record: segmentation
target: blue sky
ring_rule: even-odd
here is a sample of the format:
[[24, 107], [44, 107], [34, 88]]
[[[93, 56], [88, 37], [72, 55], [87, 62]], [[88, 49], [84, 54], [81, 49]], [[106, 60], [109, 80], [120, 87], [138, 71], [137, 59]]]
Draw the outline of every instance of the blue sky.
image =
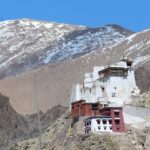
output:
[[150, 28], [150, 0], [0, 0], [0, 20], [4, 20], [22, 18], [28, 18], [32, 19], [45, 20], [59, 22], [84, 25], [95, 27], [113, 23], [121, 25], [134, 31], [140, 31], [147, 28]]

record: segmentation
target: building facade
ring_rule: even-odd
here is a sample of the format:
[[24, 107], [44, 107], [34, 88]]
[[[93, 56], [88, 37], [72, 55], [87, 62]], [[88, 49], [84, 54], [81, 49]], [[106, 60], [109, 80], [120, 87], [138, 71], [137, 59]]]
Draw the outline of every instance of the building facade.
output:
[[99, 111], [102, 106], [100, 103], [86, 103], [85, 100], [81, 100], [71, 103], [71, 114], [73, 118], [83, 116], [88, 116], [86, 117], [93, 116], [98, 116], [100, 115], [100, 111]]
[[102, 116], [111, 117], [112, 119], [112, 128], [113, 132], [124, 132], [126, 131], [125, 127], [123, 114], [122, 111], [122, 107], [104, 107], [100, 109], [100, 113]]
[[80, 118], [87, 118], [84, 120], [84, 124], [85, 124], [83, 128], [84, 128], [85, 133], [98, 132], [124, 132], [126, 131], [124, 121], [122, 110], [122, 107], [106, 106], [103, 107], [100, 103], [86, 103], [85, 100], [81, 100], [79, 101], [73, 102], [71, 105], [71, 114], [74, 119], [80, 120]]
[[74, 121], [78, 124], [77, 128], [78, 132], [80, 128], [86, 134], [93, 132], [126, 132], [122, 110], [122, 106], [130, 102], [133, 95], [138, 95], [140, 91], [136, 85], [134, 73], [132, 66], [132, 61], [124, 58], [118, 62], [113, 65], [103, 67], [94, 67], [93, 72], [91, 73], [86, 73], [83, 84], [76, 84], [76, 90], [75, 95], [71, 102], [71, 114]]
[[129, 103], [131, 100], [131, 96], [139, 94], [139, 90], [136, 84], [135, 80], [134, 71], [132, 67], [132, 62], [127, 59], [122, 59], [121, 61], [116, 63], [113, 65], [102, 67], [94, 67], [94, 69], [92, 73], [87, 73], [85, 74], [85, 78], [83, 84], [78, 84], [76, 85], [76, 89], [74, 101], [82, 99], [86, 101], [88, 103], [94, 103], [99, 102], [104, 105], [111, 103], [115, 103], [118, 105], [122, 105], [125, 103]]
[[101, 116], [95, 116], [87, 118], [84, 120], [84, 130], [86, 134], [90, 133], [94, 132], [92, 133], [105, 132], [113, 132], [112, 125], [112, 119], [111, 117]]

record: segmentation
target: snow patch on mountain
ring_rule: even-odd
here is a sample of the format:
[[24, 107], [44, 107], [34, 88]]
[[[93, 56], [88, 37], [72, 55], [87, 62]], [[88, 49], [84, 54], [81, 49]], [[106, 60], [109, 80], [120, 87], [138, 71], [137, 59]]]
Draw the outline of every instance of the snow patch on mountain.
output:
[[137, 35], [138, 34], [134, 34], [126, 38], [128, 40], [128, 44], [132, 42]]
[[127, 49], [124, 51], [127, 55], [129, 55], [135, 51], [136, 51], [142, 48], [144, 45], [143, 41], [140, 42], [135, 44], [131, 46]]
[[133, 66], [141, 65], [149, 61], [150, 61], [150, 55], [146, 55], [144, 56], [140, 56], [134, 59]]
[[0, 61], [0, 71], [5, 72], [9, 75], [12, 72], [22, 72], [26, 70], [32, 69], [39, 66], [50, 63], [57, 63], [64, 60], [69, 59], [75, 58], [92, 52], [98, 49], [101, 51], [108, 47], [110, 47], [121, 42], [128, 36], [132, 34], [133, 32], [123, 28], [117, 25], [107, 25], [103, 27], [94, 28], [83, 26], [72, 25], [60, 23], [41, 21], [26, 19], [22, 19], [20, 20], [12, 20], [8, 21], [0, 22], [0, 56], [1, 54]]
[[110, 27], [107, 27], [103, 30], [101, 32], [97, 32], [92, 34], [91, 32], [88, 32], [85, 34], [77, 37], [67, 43], [63, 43], [62, 46], [57, 48], [52, 51], [54, 52], [49, 51], [48, 50], [44, 59], [43, 57], [43, 62], [46, 64], [50, 62], [63, 60], [64, 59], [71, 58], [78, 54], [87, 53], [91, 51], [96, 49], [97, 48], [101, 48], [105, 47], [106, 48], [111, 46], [112, 45], [117, 44], [121, 42], [125, 39], [125, 36], [120, 34], [119, 32], [115, 31], [115, 29], [109, 26]]

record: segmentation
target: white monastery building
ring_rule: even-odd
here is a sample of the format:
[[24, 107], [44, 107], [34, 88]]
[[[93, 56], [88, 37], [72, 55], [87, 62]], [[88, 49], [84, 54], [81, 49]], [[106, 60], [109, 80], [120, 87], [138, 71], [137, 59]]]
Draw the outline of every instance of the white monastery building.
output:
[[112, 118], [110, 117], [106, 117], [100, 116], [98, 117], [94, 116], [96, 117], [91, 117], [84, 120], [85, 126], [85, 133], [96, 132], [96, 133], [99, 132], [113, 132], [112, 127]]
[[139, 94], [139, 90], [136, 84], [135, 80], [134, 71], [132, 67], [132, 61], [126, 58], [124, 58], [118, 62], [113, 65], [107, 66], [98, 67], [94, 67], [93, 72], [91, 73], [86, 73], [85, 76], [84, 83], [80, 85], [81, 84], [77, 84], [76, 86], [75, 99], [76, 101], [81, 100], [85, 100], [87, 104], [88, 103], [91, 103], [100, 102], [101, 104], [108, 105], [111, 103], [111, 105], [122, 105], [130, 102], [133, 95], [137, 95]]

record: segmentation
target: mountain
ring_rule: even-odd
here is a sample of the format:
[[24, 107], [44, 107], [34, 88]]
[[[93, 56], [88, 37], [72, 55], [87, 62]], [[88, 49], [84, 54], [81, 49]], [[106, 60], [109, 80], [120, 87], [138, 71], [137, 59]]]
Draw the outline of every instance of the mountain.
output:
[[64, 60], [73, 58], [78, 57], [85, 54], [95, 50], [99, 48], [101, 49], [112, 46], [112, 45], [117, 44], [124, 40], [127, 36], [131, 35], [133, 32], [120, 26], [113, 24], [107, 25], [103, 27], [94, 28], [83, 26], [78, 26], [59, 23], [39, 21], [27, 19], [23, 19], [19, 20], [12, 20], [8, 21], [0, 22], [0, 44], [1, 42], [0, 49], [0, 78], [4, 78], [4, 77], [18, 74], [46, 64], [53, 63], [59, 63]]
[[[5, 61], [7, 65], [2, 67], [1, 68], [1, 78], [7, 76], [7, 78], [0, 80], [0, 91], [6, 95], [10, 96], [10, 102], [14, 109], [18, 112], [22, 114], [30, 114], [35, 113], [35, 87], [34, 82], [35, 77], [38, 85], [38, 91], [40, 103], [40, 109], [44, 112], [56, 105], [60, 104], [65, 106], [69, 106], [70, 100], [70, 95], [71, 95], [73, 86], [77, 83], [81, 83], [83, 80], [85, 72], [90, 72], [93, 70], [93, 66], [109, 65], [119, 60], [124, 55], [128, 57], [133, 59], [133, 66], [134, 66], [137, 84], [142, 92], [148, 91], [150, 88], [150, 82], [149, 78], [150, 72], [150, 30], [147, 30], [129, 35], [133, 33], [116, 25], [108, 25], [98, 30], [99, 32], [94, 33], [95, 29], [85, 27], [72, 26], [68, 25], [75, 29], [74, 33], [67, 34], [64, 38], [69, 37], [70, 41], [74, 36], [80, 35], [78, 34], [82, 32], [78, 30], [87, 31], [87, 28], [92, 32], [87, 37], [90, 37], [88, 42], [93, 40], [98, 45], [88, 53], [84, 53], [86, 50], [83, 48], [81, 53], [77, 55], [79, 49], [75, 43], [70, 45], [77, 47], [76, 54], [72, 55], [70, 54], [68, 58], [64, 57], [67, 53], [62, 53], [58, 59], [54, 59], [55, 61], [48, 61], [49, 64], [43, 61], [46, 57], [40, 53], [40, 60], [33, 61], [30, 66], [27, 60], [35, 60], [31, 57], [27, 57], [30, 56], [29, 52], [33, 52], [33, 49], [29, 51], [28, 54], [23, 62], [23, 67], [22, 64], [19, 68], [17, 56], [16, 59], [16, 63], [13, 58], [10, 64], [6, 61], [12, 57], [6, 53], [7, 58]], [[77, 41], [83, 43], [82, 48], [83, 47], [87, 44], [82, 42], [86, 39], [86, 36], [82, 39], [82, 40]], [[109, 34], [104, 31], [110, 31], [113, 27], [113, 33]], [[67, 45], [68, 52], [72, 52], [72, 49]], [[119, 33], [120, 42], [116, 42]], [[101, 34], [97, 37], [98, 41], [94, 38], [97, 34]], [[42, 41], [39, 45], [44, 48]], [[24, 50], [29, 49], [26, 44]], [[22, 54], [18, 57], [23, 60]], [[102, 44], [102, 39], [107, 40]], [[53, 45], [59, 45], [58, 41]], [[23, 20], [25, 21], [34, 22], [30, 20]], [[17, 34], [15, 30], [16, 35], [20, 34], [20, 30]], [[29, 48], [33, 48], [35, 43]], [[44, 52], [44, 50], [39, 50], [39, 52]], [[16, 74], [12, 77], [8, 77], [8, 76]], [[15, 56], [16, 52], [11, 55]], [[6, 52], [10, 51], [6, 48]], [[6, 27], [7, 33], [9, 30]], [[108, 44], [114, 41], [113, 44]], [[41, 22], [42, 25], [46, 23]], [[104, 36], [108, 38], [101, 38]], [[27, 39], [31, 41], [32, 38]], [[11, 46], [16, 45], [12, 43]], [[31, 34], [34, 35], [35, 31]], [[6, 42], [6, 46], [7, 44], [10, 42]], [[23, 49], [17, 49], [21, 51]], [[36, 55], [38, 53], [34, 51]], [[32, 69], [36, 66], [36, 69]], [[61, 59], [62, 57], [66, 60]], [[60, 31], [63, 29], [61, 27]], [[103, 31], [103, 36], [101, 35]], [[74, 35], [73, 37], [69, 35]], [[63, 49], [60, 50], [65, 51], [65, 49], [61, 50]], [[43, 33], [45, 29], [44, 27]], [[54, 35], [52, 39], [55, 37]], [[52, 58], [49, 60], [53, 60]], [[53, 63], [56, 61], [57, 63]]]
[[[12, 105], [18, 112], [24, 114], [29, 113], [34, 113], [35, 101], [34, 79], [36, 76], [38, 83], [39, 88], [40, 110], [44, 111], [58, 104], [66, 105], [68, 106], [70, 102], [70, 97], [72, 88], [74, 84], [84, 81], [83, 80], [85, 72], [91, 72], [94, 66], [99, 66], [113, 63], [117, 61], [121, 58], [123, 54], [128, 57], [133, 59], [133, 65], [136, 71], [136, 80], [139, 87], [141, 91], [150, 89], [149, 73], [150, 67], [150, 50], [149, 52], [150, 46], [150, 29], [142, 32], [136, 33], [127, 38], [119, 44], [108, 48], [102, 48], [104, 49], [99, 48], [92, 53], [87, 54], [77, 58], [66, 60], [59, 64], [53, 64], [47, 65], [31, 71], [24, 73], [14, 77], [6, 78], [0, 81], [0, 90], [6, 95], [10, 96], [10, 101]], [[138, 71], [141, 67], [143, 71], [142, 74]]]

